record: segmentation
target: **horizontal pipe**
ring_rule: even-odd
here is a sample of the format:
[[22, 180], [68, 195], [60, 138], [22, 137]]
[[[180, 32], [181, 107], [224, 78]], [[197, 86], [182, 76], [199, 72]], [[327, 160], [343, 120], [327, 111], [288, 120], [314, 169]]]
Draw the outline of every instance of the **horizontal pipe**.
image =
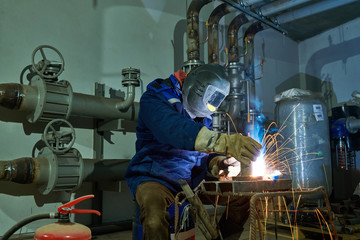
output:
[[[0, 181], [9, 181], [21, 184], [28, 184], [35, 183], [39, 185], [45, 184], [49, 181], [51, 172], [56, 173], [57, 170], [50, 171], [50, 167], [57, 168], [56, 165], [51, 166], [50, 161], [53, 161], [52, 156], [49, 156], [49, 159], [45, 157], [30, 158], [26, 157], [16, 159], [7, 161], [0, 161]], [[79, 173], [79, 176], [82, 176], [83, 180], [88, 182], [111, 181], [120, 181], [125, 179], [125, 173], [130, 160], [131, 159], [83, 159], [84, 168], [82, 173]]]
[[283, 0], [280, 4], [279, 1], [278, 1], [270, 3], [260, 8], [259, 13], [260, 14], [264, 16], [269, 16], [276, 13], [293, 8], [302, 4], [304, 4], [308, 2], [311, 2], [311, 0], [290, 0], [292, 1], [287, 0]]
[[125, 179], [125, 175], [127, 167], [131, 159], [84, 159], [84, 169], [83, 173], [84, 177], [84, 181], [90, 182], [101, 181], [120, 181]]
[[360, 128], [360, 119], [350, 118], [348, 120], [347, 118], [346, 125], [347, 129], [349, 132], [354, 134], [354, 133], [358, 132], [358, 131]]
[[[137, 117], [139, 109], [139, 103], [133, 102], [134, 98], [134, 88], [132, 85], [129, 90], [129, 96], [125, 102], [117, 99], [108, 98], [78, 93], [73, 93], [73, 97], [71, 103], [71, 111], [70, 116], [88, 117], [98, 119], [123, 119], [133, 121], [137, 121]], [[39, 104], [40, 94], [36, 86], [18, 84], [16, 83], [8, 83], [4, 84], [0, 84], [0, 106], [4, 107], [10, 110], [16, 110], [23, 111], [31, 115], [40, 108]]]
[[133, 121], [137, 121], [138, 114], [139, 108], [139, 102], [134, 102], [127, 110], [123, 111], [119, 111], [117, 107], [119, 100], [115, 99], [108, 98], [77, 93], [74, 93], [73, 97], [72, 106], [71, 116], [75, 116], [88, 117], [100, 119], [123, 119]]

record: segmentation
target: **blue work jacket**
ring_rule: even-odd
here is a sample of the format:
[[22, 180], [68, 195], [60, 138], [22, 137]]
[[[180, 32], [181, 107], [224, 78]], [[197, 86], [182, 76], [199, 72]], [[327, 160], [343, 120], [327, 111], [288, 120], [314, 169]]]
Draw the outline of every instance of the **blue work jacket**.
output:
[[192, 119], [183, 107], [180, 85], [176, 77], [172, 75], [167, 79], [157, 79], [149, 84], [146, 91], [142, 96], [140, 100], [140, 106], [136, 131], [137, 140], [136, 143], [136, 153], [129, 163], [125, 177], [132, 194], [135, 198], [136, 189], [139, 184], [149, 181], [155, 181], [167, 186], [174, 194], [182, 190], [178, 182], [179, 179], [185, 179], [191, 187], [195, 187], [206, 177], [208, 161], [214, 156], [202, 152], [194, 151], [194, 144], [199, 131], [204, 126], [210, 127], [211, 123], [211, 119], [205, 118], [204, 122], [197, 122]]

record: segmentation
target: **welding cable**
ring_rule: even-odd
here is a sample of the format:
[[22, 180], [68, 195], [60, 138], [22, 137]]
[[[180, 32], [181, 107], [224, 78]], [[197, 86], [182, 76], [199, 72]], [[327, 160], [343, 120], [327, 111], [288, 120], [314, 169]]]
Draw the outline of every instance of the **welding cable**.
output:
[[13, 234], [18, 230], [27, 224], [37, 220], [44, 219], [50, 219], [59, 218], [59, 213], [55, 212], [51, 212], [47, 213], [43, 213], [31, 216], [24, 219], [17, 223], [5, 233], [1, 239], [2, 240], [6, 240], [10, 238], [12, 234]]

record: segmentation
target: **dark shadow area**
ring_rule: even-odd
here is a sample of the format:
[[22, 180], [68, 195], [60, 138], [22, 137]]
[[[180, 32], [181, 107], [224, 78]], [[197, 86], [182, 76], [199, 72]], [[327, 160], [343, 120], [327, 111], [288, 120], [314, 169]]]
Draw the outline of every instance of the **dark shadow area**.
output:
[[339, 44], [333, 45], [330, 37], [329, 41], [331, 46], [321, 49], [313, 54], [308, 61], [306, 66], [305, 73], [319, 78], [321, 77], [321, 71], [324, 66], [329, 63], [340, 61], [347, 62], [345, 61], [349, 58], [360, 54], [360, 36], [351, 40], [345, 41]]

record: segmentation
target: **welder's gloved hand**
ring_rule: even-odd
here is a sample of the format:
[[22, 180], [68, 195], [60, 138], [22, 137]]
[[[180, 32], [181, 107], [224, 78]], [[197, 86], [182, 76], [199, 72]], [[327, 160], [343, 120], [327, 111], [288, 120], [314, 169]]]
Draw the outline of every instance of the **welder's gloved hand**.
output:
[[232, 177], [235, 177], [239, 175], [241, 170], [241, 165], [239, 161], [232, 157], [219, 156], [215, 156], [209, 163], [209, 171], [211, 175], [217, 178], [223, 178], [223, 180], [231, 180]]
[[196, 139], [195, 144], [195, 150], [197, 151], [209, 153], [214, 152], [226, 155], [230, 155], [243, 164], [247, 166], [253, 161], [254, 161], [259, 154], [262, 147], [259, 143], [250, 137], [239, 134], [235, 134], [231, 135], [217, 133], [208, 129], [204, 126], [199, 132]]

